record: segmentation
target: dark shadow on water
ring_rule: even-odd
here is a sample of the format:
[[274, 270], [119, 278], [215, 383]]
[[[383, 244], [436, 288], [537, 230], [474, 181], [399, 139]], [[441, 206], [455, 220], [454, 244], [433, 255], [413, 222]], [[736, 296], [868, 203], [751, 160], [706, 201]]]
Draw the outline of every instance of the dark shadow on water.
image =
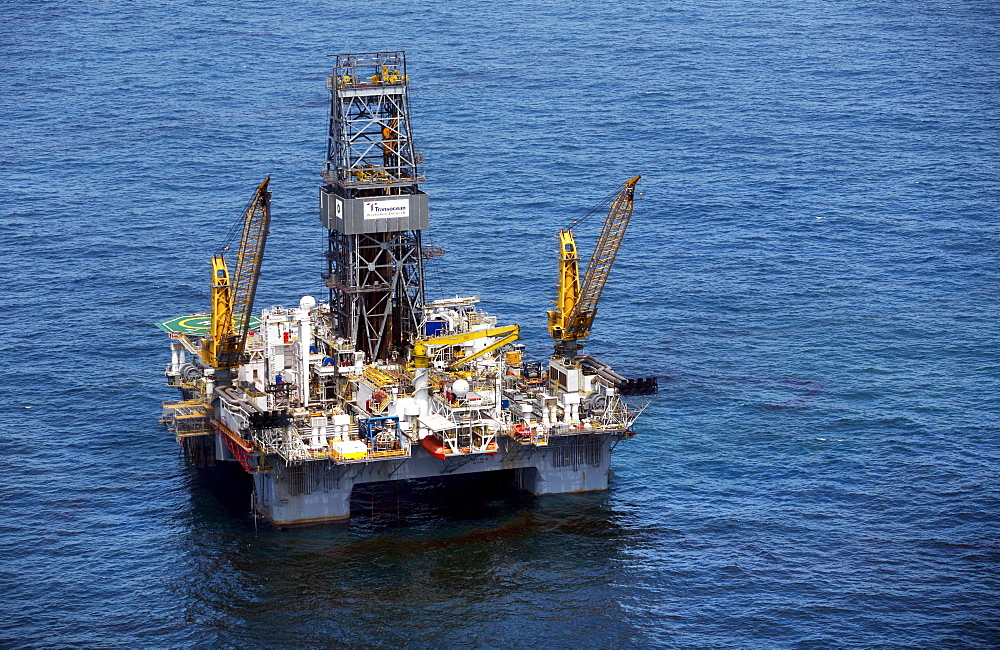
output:
[[234, 522], [249, 522], [252, 527], [251, 500], [253, 485], [253, 479], [238, 463], [220, 462], [211, 466], [199, 468], [189, 467], [191, 481], [193, 513], [196, 517], [203, 516], [216, 521], [226, 517]]
[[[636, 541], [622, 514], [615, 511], [605, 491], [535, 497], [515, 487], [510, 472], [358, 485], [352, 495], [352, 520], [347, 524], [279, 530], [255, 521], [250, 514], [250, 481], [240, 468], [222, 465], [193, 473], [187, 554], [191, 562], [190, 582], [177, 586], [189, 620], [202, 621], [202, 641], [210, 645], [240, 645], [265, 639], [276, 645], [392, 645], [396, 646], [505, 645], [524, 643], [522, 623], [529, 620], [535, 632], [569, 644], [610, 646], [644, 644], [643, 633], [627, 623], [617, 596], [625, 549]], [[464, 621], [461, 627], [443, 624], [447, 619]]]
[[[491, 520], [534, 505], [537, 498], [516, 486], [512, 469], [475, 474], [359, 484], [352, 490], [350, 522], [288, 529], [279, 532], [287, 535], [316, 528], [342, 532], [345, 528], [370, 533], [408, 527], [419, 527], [434, 523], [457, 522], [474, 523], [478, 520]], [[221, 462], [209, 467], [190, 468], [192, 483], [192, 503], [196, 512], [213, 520], [223, 517], [231, 518], [233, 524], [242, 523], [258, 529], [275, 529], [260, 517], [256, 523], [250, 507], [254, 480], [238, 464]]]
[[476, 474], [356, 485], [352, 493], [351, 506], [351, 526], [372, 532], [387, 529], [426, 525], [430, 522], [469, 522], [501, 516], [533, 504], [535, 497], [515, 486], [513, 471], [495, 471]]

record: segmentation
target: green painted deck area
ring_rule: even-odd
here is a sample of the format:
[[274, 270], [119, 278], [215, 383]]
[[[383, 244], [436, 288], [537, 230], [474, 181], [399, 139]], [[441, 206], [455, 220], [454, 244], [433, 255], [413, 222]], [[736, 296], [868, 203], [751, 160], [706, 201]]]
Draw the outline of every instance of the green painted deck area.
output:
[[[207, 335], [211, 320], [211, 315], [207, 313], [180, 316], [164, 321], [156, 323], [156, 327], [169, 334], [180, 334], [198, 336], [202, 336]], [[261, 320], [257, 317], [251, 315], [249, 325], [250, 331], [255, 331], [259, 329], [261, 325]]]

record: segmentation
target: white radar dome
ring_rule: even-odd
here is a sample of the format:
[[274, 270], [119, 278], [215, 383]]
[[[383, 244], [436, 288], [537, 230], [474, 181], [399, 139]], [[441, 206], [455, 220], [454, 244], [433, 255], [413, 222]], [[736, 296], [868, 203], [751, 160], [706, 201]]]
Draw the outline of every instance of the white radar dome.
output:
[[317, 305], [316, 299], [312, 296], [307, 295], [301, 298], [299, 308], [307, 311], [312, 309]]
[[465, 397], [469, 391], [470, 387], [469, 383], [464, 379], [457, 379], [452, 386], [452, 390], [454, 394], [458, 397]]

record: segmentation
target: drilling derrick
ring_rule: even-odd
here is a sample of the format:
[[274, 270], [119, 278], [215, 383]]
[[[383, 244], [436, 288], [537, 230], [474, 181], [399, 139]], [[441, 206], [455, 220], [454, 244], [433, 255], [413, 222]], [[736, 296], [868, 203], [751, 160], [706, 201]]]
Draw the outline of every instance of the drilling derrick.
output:
[[328, 268], [324, 278], [330, 291], [330, 310], [333, 330], [373, 360], [404, 357], [420, 325], [424, 294], [420, 231], [428, 226], [428, 196], [419, 189], [418, 158], [411, 135], [404, 52], [373, 53], [336, 55], [332, 76], [327, 80], [331, 95], [327, 158], [320, 195], [321, 220], [328, 231]]

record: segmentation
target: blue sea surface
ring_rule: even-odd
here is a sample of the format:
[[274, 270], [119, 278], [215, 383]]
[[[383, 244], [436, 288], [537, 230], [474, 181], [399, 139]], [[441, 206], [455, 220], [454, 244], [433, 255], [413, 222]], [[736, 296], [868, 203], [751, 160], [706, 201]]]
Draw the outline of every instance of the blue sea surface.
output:
[[[427, 2], [9, 0], [0, 5], [0, 285], [3, 325], [0, 352], [0, 647], [783, 647], [1000, 648], [1000, 325], [1000, 5], [990, 0], [812, 0]], [[176, 399], [161, 375], [170, 349], [154, 321], [208, 308], [208, 260], [260, 181], [271, 174], [274, 217], [256, 305], [295, 304], [305, 293], [323, 297], [325, 233], [318, 220], [318, 190], [326, 143], [330, 53], [406, 49], [414, 130], [432, 203], [429, 242], [448, 250], [426, 270], [429, 298], [475, 294], [502, 323], [517, 322], [534, 357], [549, 353], [544, 317], [555, 285], [555, 234], [638, 171], [642, 173], [633, 222], [605, 292], [588, 349], [629, 376], [659, 376], [661, 392], [637, 425], [638, 436], [616, 447], [608, 492], [532, 497], [488, 480], [359, 487], [351, 524], [281, 532], [253, 520], [244, 474], [224, 468], [200, 472], [186, 465], [170, 433], [157, 424], [162, 400]]]

